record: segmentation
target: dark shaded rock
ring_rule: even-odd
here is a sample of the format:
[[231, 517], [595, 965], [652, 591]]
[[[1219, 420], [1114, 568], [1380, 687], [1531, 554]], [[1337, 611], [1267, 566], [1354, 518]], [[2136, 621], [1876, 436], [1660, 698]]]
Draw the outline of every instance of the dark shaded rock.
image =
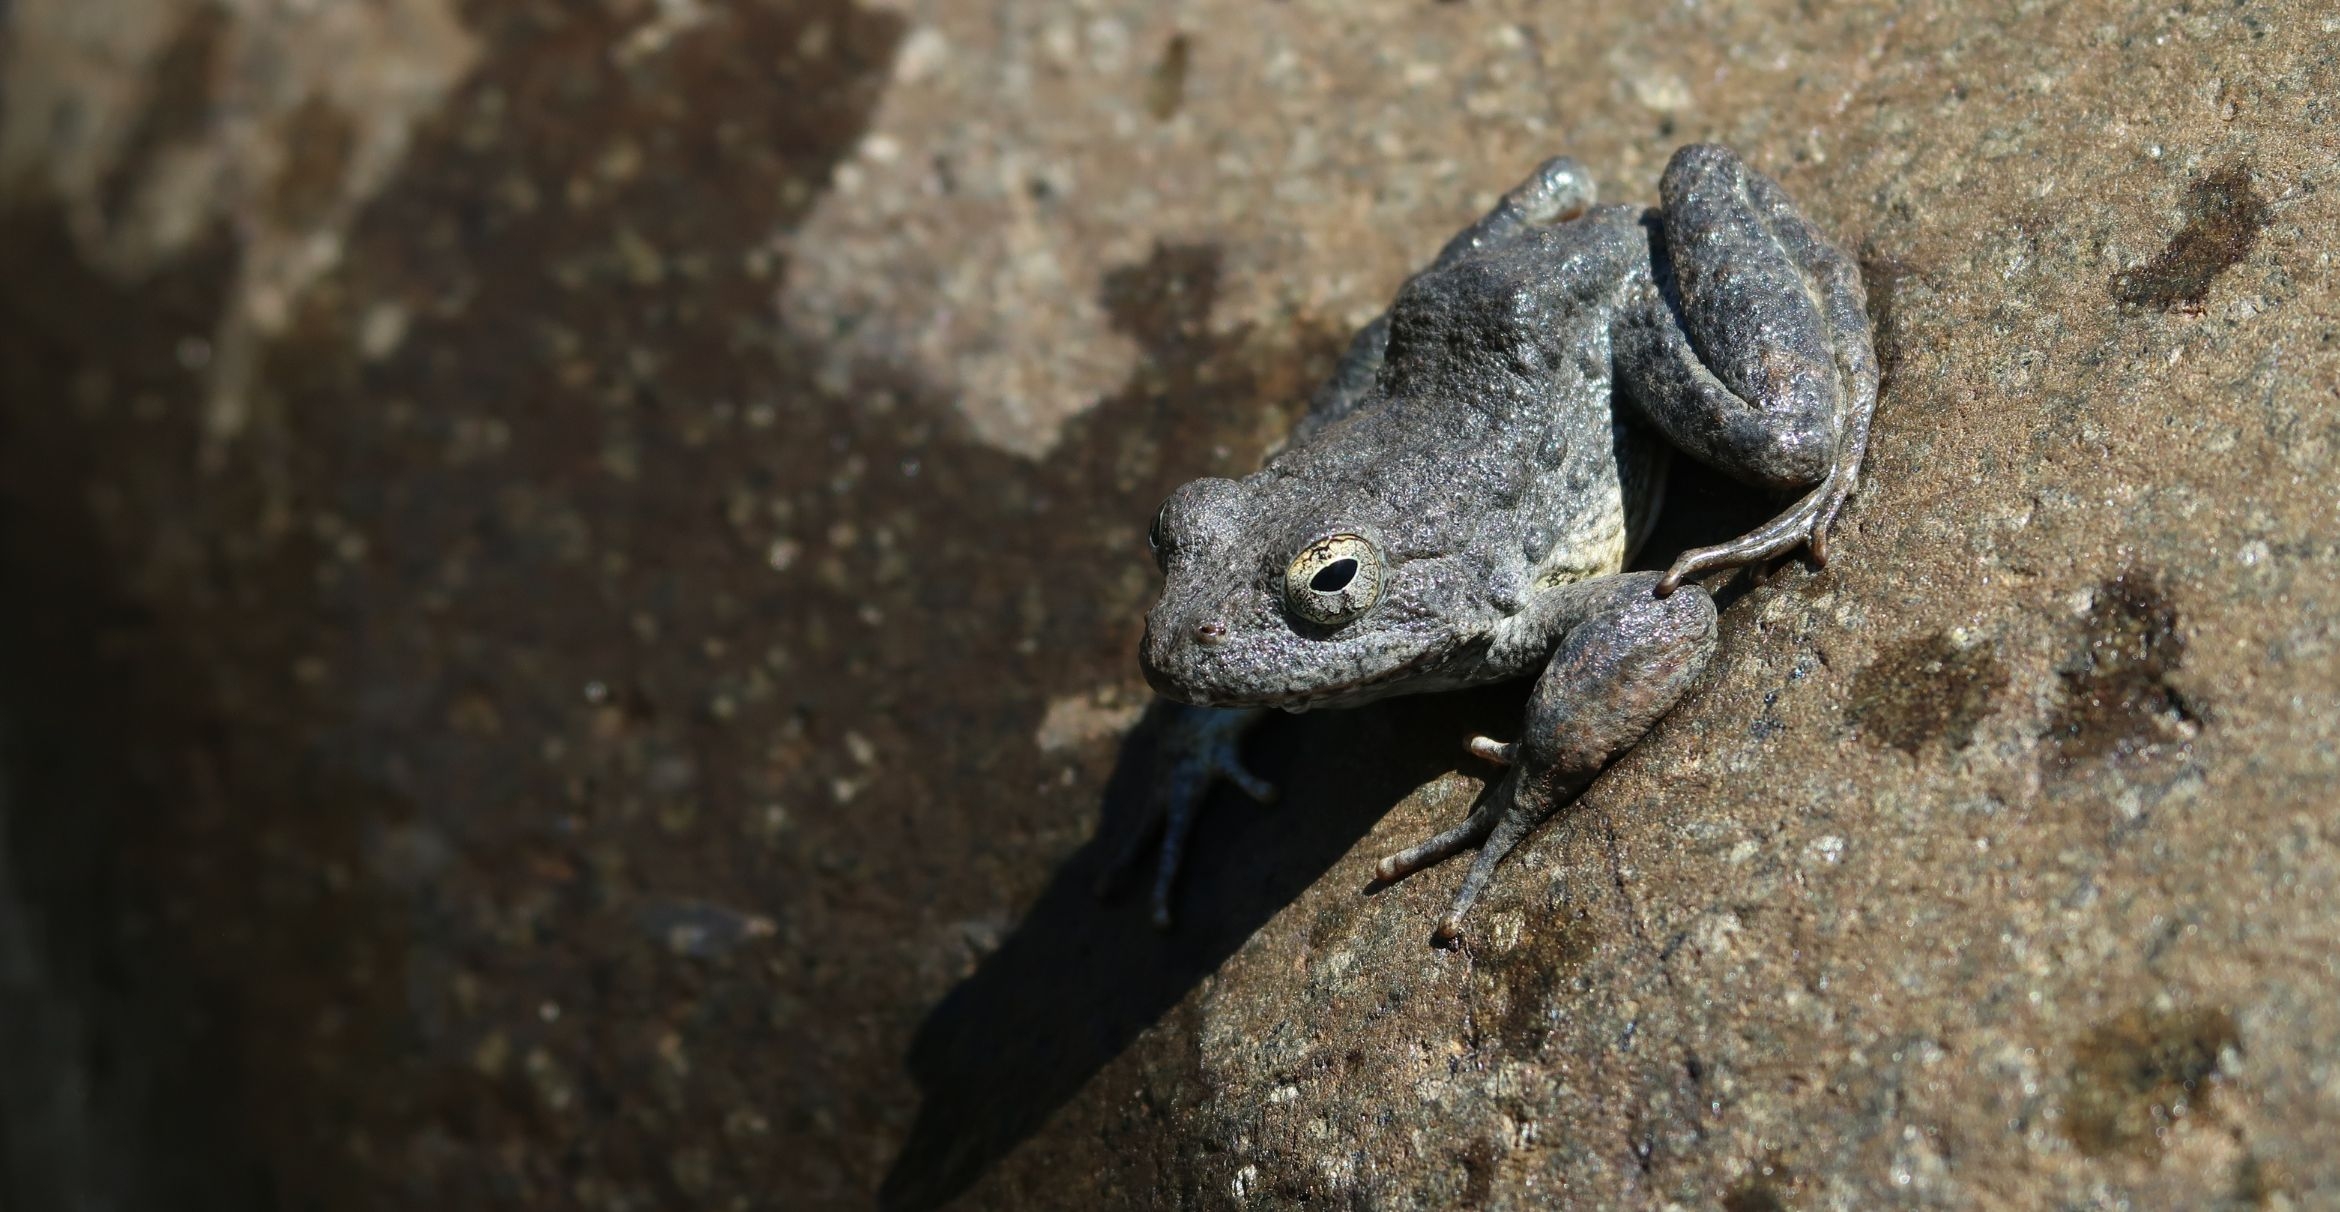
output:
[[2171, 740], [2198, 723], [2198, 713], [2171, 684], [2186, 650], [2177, 612], [2150, 575], [2132, 570], [2110, 579], [2098, 588], [2084, 625], [2081, 651], [2059, 672], [2064, 684], [2064, 702], [2049, 718], [2049, 733], [2066, 765], [2096, 757], [2128, 757], [2161, 741]]
[[2232, 1017], [2222, 1009], [2208, 1008], [2185, 1013], [2139, 1010], [2124, 1014], [2093, 1029], [2078, 1044], [2070, 1077], [2072, 1093], [2064, 1131], [2087, 1156], [2100, 1157], [2115, 1150], [2158, 1151], [2176, 1124], [2190, 1116], [2214, 1115], [2213, 1081], [2228, 1050], [2239, 1050], [2242, 1042]]

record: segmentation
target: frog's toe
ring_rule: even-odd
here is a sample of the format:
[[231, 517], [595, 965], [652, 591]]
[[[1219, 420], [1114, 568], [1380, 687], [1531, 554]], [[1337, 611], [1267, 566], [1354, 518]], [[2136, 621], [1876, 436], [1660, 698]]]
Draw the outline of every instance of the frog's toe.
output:
[[1528, 224], [1542, 225], [1561, 222], [1583, 213], [1597, 199], [1597, 186], [1593, 178], [1570, 156], [1556, 156], [1546, 160], [1527, 180], [1506, 195], [1506, 201], [1518, 210]]
[[1460, 937], [1464, 918], [1486, 887], [1500, 863], [1511, 853], [1548, 811], [1538, 805], [1516, 803], [1509, 794], [1498, 798], [1509, 808], [1493, 819], [1453, 904], [1434, 933], [1433, 940], [1441, 945]]
[[1475, 736], [1468, 741], [1468, 751], [1483, 760], [1502, 766], [1511, 766], [1516, 759], [1517, 747], [1516, 743], [1499, 742], [1485, 736]]
[[1750, 533], [1725, 543], [1686, 551], [1677, 558], [1657, 584], [1655, 591], [1660, 598], [1673, 593], [1684, 581], [1710, 571], [1740, 567], [1776, 557], [1803, 545], [1816, 566], [1825, 566], [1829, 557], [1828, 532], [1852, 488], [1852, 471], [1841, 467], [1784, 513]]
[[1375, 875], [1378, 882], [1391, 883], [1436, 864], [1458, 852], [1482, 841], [1493, 829], [1499, 813], [1494, 808], [1495, 800], [1491, 797], [1482, 802], [1463, 822], [1409, 848], [1385, 856], [1376, 864]]
[[1212, 764], [1210, 774], [1235, 786], [1254, 802], [1264, 805], [1274, 803], [1279, 795], [1275, 786], [1242, 766], [1231, 744], [1223, 757]]

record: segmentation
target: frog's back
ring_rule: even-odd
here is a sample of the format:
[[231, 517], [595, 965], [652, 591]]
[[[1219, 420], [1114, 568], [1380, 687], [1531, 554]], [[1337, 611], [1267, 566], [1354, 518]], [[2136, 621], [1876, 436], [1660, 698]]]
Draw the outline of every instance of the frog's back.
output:
[[1418, 274], [1405, 285], [1393, 305], [1380, 387], [1393, 398], [1433, 396], [1467, 403], [1466, 385], [1483, 390], [1494, 381], [1515, 377], [1548, 398], [1579, 379], [1607, 381], [1608, 327], [1625, 291], [1646, 276], [1648, 252], [1638, 210], [1604, 206], [1564, 224], [1528, 229], [1508, 240], [1471, 251]]
[[1410, 279], [1391, 309], [1389, 342], [1369, 400], [1343, 422], [1314, 435], [1313, 450], [1289, 452], [1296, 471], [1338, 478], [1441, 531], [1468, 528], [1511, 549], [1494, 557], [1527, 568], [1536, 584], [1559, 584], [1619, 570], [1653, 509], [1666, 447], [1641, 428], [1618, 422], [1613, 404], [1609, 327], [1621, 300], [1646, 273], [1647, 245], [1637, 209], [1609, 207], [1457, 257]]

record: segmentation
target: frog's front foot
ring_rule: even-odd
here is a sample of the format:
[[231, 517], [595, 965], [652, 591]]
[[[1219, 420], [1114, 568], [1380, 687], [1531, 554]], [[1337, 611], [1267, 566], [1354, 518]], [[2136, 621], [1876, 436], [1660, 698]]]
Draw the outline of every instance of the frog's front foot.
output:
[[1605, 578], [1556, 591], [1568, 595], [1573, 605], [1558, 625], [1566, 628], [1530, 699], [1520, 740], [1508, 745], [1480, 736], [1469, 742], [1472, 753], [1505, 766], [1462, 823], [1379, 861], [1374, 874], [1383, 883], [1396, 881], [1476, 844], [1480, 849], [1434, 939], [1442, 944], [1460, 935], [1463, 920], [1504, 858], [1543, 820], [1589, 785], [1606, 763], [1635, 744], [1686, 692], [1704, 666], [1714, 644], [1715, 611], [1711, 598], [1696, 586], [1667, 598], [1654, 596], [1655, 574], [1640, 573]]
[[1416, 845], [1382, 858], [1375, 867], [1376, 880], [1388, 884], [1434, 865], [1472, 845], [1480, 849], [1453, 904], [1434, 932], [1433, 941], [1444, 945], [1460, 935], [1463, 918], [1485, 888], [1497, 866], [1531, 830], [1557, 807], [1556, 788], [1522, 779], [1520, 771], [1514, 766], [1483, 794], [1465, 821]]
[[1153, 710], [1162, 713], [1156, 764], [1158, 773], [1151, 783], [1149, 818], [1132, 836], [1125, 849], [1097, 883], [1100, 896], [1142, 858], [1158, 824], [1161, 834], [1151, 895], [1151, 917], [1156, 927], [1167, 928], [1172, 922], [1171, 896], [1196, 818], [1215, 781], [1227, 780], [1259, 804], [1274, 801], [1275, 788], [1242, 765], [1239, 745], [1243, 734], [1265, 714], [1257, 709], [1231, 710], [1193, 707], [1158, 699]]

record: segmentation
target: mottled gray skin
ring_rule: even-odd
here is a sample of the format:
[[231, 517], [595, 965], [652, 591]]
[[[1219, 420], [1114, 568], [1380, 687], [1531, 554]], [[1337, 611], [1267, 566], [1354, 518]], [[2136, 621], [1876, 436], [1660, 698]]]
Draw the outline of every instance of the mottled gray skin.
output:
[[[1705, 590], [1683, 579], [1807, 546], [1823, 561], [1825, 531], [1856, 480], [1877, 385], [1862, 287], [1850, 261], [1796, 212], [1777, 187], [1722, 147], [1694, 144], [1675, 153], [1662, 179], [1657, 210], [1593, 205], [1593, 184], [1570, 159], [1552, 159], [1405, 285], [1387, 314], [1361, 332], [1283, 451], [1245, 480], [1203, 479], [1182, 486], [1162, 507], [1151, 536], [1167, 584], [1148, 620], [1141, 661], [1157, 691], [1195, 707], [1308, 709], [1540, 674], [1516, 744], [1474, 741], [1473, 750], [1509, 766], [1460, 826], [1381, 862], [1380, 877], [1394, 880], [1475, 843], [1482, 849], [1439, 933], [1450, 938], [1503, 855], [1674, 705], [1713, 651], [1714, 605]], [[1620, 573], [1656, 513], [1667, 459], [1676, 449], [1750, 484], [1806, 492], [1787, 512], [1737, 541], [1683, 554], [1664, 575]], [[1234, 761], [1235, 722], [1195, 716], [1174, 778], [1154, 906], [1161, 921], [1193, 810], [1212, 773], [1261, 789]]]

